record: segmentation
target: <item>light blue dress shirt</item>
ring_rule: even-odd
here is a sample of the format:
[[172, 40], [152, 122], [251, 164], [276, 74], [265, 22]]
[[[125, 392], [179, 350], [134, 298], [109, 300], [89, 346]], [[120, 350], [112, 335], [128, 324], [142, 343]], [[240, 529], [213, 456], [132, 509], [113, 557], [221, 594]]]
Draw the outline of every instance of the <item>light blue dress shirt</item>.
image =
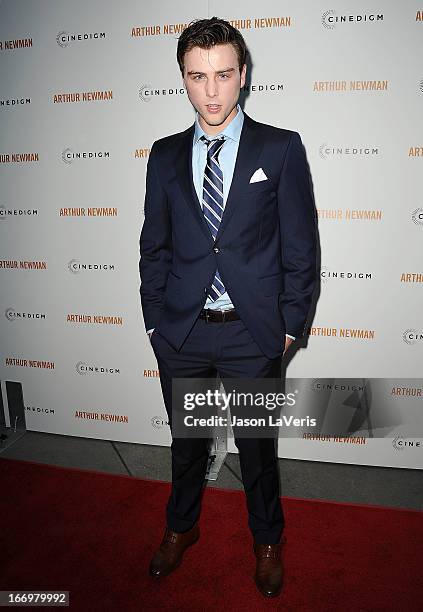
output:
[[[232, 180], [244, 118], [244, 114], [238, 103], [237, 105], [237, 114], [226, 127], [224, 130], [212, 136], [204, 132], [199, 123], [198, 112], [196, 114], [194, 136], [193, 140], [192, 161], [193, 182], [199, 200], [202, 204], [202, 198], [204, 174], [207, 158], [207, 144], [199, 139], [204, 135], [209, 140], [219, 138], [225, 135], [225, 142], [219, 154], [219, 164], [222, 170], [223, 176], [223, 207], [225, 208], [227, 198]], [[220, 310], [225, 310], [234, 308], [233, 304], [227, 292], [225, 292], [218, 299], [214, 301], [207, 297], [205, 308]]]

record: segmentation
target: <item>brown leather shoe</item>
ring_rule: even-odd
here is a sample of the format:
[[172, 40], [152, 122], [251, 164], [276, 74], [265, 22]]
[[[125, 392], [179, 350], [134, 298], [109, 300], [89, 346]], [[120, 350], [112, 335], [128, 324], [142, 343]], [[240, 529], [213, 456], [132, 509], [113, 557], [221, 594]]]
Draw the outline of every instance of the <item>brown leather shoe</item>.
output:
[[199, 527], [198, 522], [188, 531], [183, 533], [175, 532], [166, 527], [162, 541], [159, 548], [150, 563], [149, 571], [152, 576], [159, 577], [165, 576], [169, 574], [181, 564], [184, 551], [199, 539]]
[[267, 597], [275, 597], [281, 592], [284, 572], [281, 552], [283, 539], [281, 543], [275, 544], [259, 544], [254, 541], [253, 549], [257, 560], [255, 578], [255, 582], [259, 591]]

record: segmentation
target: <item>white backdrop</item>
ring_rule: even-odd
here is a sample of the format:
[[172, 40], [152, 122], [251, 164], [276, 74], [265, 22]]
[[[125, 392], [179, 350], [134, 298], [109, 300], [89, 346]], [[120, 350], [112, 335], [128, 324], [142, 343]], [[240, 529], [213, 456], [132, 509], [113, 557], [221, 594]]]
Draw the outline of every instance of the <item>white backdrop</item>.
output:
[[[177, 35], [190, 20], [216, 15], [231, 21], [244, 35], [252, 57], [244, 110], [256, 120], [299, 131], [307, 151], [314, 185], [321, 251], [321, 289], [306, 349], [299, 350], [287, 367], [287, 377], [376, 379], [372, 394], [379, 407], [394, 403], [403, 423], [387, 430], [385, 439], [328, 440], [292, 439], [279, 441], [279, 456], [326, 461], [423, 468], [421, 367], [423, 352], [421, 312], [423, 279], [422, 262], [423, 203], [421, 193], [423, 162], [423, 14], [420, 2], [335, 1], [329, 4], [308, 0], [277, 2], [165, 1], [152, 3], [103, 1], [4, 0], [0, 2], [0, 296], [2, 420], [11, 424], [5, 380], [22, 383], [26, 429], [95, 438], [164, 445], [171, 444], [155, 359], [145, 333], [139, 299], [138, 242], [142, 221], [146, 163], [153, 140], [190, 126], [195, 115], [185, 93], [176, 60]], [[338, 406], [346, 392], [334, 390], [330, 400]]]

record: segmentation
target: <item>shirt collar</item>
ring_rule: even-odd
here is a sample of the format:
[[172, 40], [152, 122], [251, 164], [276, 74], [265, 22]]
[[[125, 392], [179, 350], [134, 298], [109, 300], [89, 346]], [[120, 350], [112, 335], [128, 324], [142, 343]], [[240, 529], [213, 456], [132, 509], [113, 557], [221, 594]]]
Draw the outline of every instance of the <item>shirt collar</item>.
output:
[[199, 123], [199, 115], [196, 111], [194, 138], [194, 145], [198, 143], [199, 138], [204, 135], [208, 139], [214, 139], [223, 136], [227, 138], [235, 141], [239, 141], [244, 118], [244, 114], [239, 104], [237, 104], [237, 114], [226, 127], [226, 128], [219, 133], [212, 136], [205, 133], [201, 127]]

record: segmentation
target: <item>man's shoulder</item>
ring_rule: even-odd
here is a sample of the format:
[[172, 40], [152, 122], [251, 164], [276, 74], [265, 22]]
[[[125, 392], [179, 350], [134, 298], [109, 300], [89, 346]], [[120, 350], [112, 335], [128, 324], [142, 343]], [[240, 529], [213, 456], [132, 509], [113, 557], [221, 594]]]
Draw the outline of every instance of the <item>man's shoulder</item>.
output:
[[270, 124], [261, 122], [251, 118], [249, 115], [247, 121], [251, 122], [250, 125], [261, 132], [262, 136], [270, 139], [277, 140], [284, 140], [293, 138], [300, 138], [299, 132], [283, 127], [277, 126]]
[[164, 150], [171, 150], [178, 142], [182, 141], [189, 136], [189, 135], [193, 130], [193, 125], [180, 132], [175, 133], [162, 137], [158, 139], [153, 142], [152, 149], [154, 148], [156, 152]]

